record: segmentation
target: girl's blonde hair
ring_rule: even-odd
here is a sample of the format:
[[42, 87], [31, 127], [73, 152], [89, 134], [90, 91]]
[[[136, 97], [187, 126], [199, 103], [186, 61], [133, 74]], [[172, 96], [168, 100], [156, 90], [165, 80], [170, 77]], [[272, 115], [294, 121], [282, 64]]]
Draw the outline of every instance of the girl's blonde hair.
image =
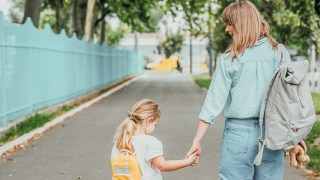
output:
[[137, 128], [137, 126], [142, 125], [143, 120], [147, 120], [148, 118], [152, 117], [151, 122], [153, 122], [158, 119], [160, 118], [161, 113], [158, 105], [155, 101], [147, 99], [143, 99], [139, 101], [132, 107], [132, 110], [128, 112], [128, 117], [122, 122], [118, 128], [114, 138], [114, 140], [116, 144], [116, 148], [119, 150], [125, 149], [134, 152], [134, 149], [132, 145], [132, 137]]
[[269, 24], [265, 20], [260, 13], [252, 3], [246, 0], [237, 0], [236, 2], [232, 3], [227, 7], [223, 10], [222, 17], [224, 22], [233, 27], [233, 40], [227, 49], [227, 52], [232, 52], [232, 57], [235, 58], [240, 54], [244, 53], [245, 49], [254, 45], [256, 41], [266, 36], [273, 49], [276, 47], [277, 43], [269, 34]]

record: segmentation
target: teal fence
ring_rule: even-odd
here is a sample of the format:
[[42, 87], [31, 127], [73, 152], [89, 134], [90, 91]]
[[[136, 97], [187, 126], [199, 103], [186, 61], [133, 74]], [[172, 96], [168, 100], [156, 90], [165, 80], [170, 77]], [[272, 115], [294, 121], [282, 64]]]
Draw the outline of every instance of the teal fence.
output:
[[88, 43], [83, 39], [79, 41], [74, 34], [71, 38], [68, 38], [64, 30], [58, 35], [53, 32], [48, 25], [42, 30], [35, 29], [30, 19], [23, 25], [18, 25], [7, 22], [0, 11], [0, 115], [0, 126], [4, 126], [9, 122], [20, 117], [30, 114], [38, 110], [63, 102], [67, 100], [107, 86], [109, 84], [122, 79], [130, 75], [141, 73], [143, 69], [142, 56], [132, 51], [122, 50], [99, 45], [92, 42]]

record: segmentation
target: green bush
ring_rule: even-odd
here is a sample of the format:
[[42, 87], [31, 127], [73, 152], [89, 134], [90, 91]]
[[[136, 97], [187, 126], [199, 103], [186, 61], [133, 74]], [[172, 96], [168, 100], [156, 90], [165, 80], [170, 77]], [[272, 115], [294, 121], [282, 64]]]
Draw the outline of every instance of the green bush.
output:
[[312, 93], [312, 97], [315, 109], [316, 114], [320, 114], [320, 94], [316, 93]]

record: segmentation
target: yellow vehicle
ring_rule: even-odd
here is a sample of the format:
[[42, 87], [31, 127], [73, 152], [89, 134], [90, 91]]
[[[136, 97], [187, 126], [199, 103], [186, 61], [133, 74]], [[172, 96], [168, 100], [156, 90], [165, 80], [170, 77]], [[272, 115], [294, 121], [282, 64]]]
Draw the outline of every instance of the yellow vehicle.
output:
[[148, 68], [153, 69], [159, 71], [172, 71], [172, 70], [177, 68], [179, 59], [178, 57], [171, 57], [169, 58], [164, 58], [159, 61], [161, 62], [157, 62], [149, 63], [147, 66]]

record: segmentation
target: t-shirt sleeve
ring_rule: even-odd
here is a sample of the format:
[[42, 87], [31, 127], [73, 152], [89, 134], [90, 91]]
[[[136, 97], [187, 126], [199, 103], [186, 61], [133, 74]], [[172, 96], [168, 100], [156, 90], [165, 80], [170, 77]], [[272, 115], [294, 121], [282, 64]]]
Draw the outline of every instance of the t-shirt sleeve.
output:
[[153, 137], [151, 138], [150, 138], [147, 149], [146, 156], [146, 160], [149, 161], [154, 158], [160, 156], [164, 155], [163, 154], [163, 146], [161, 142], [157, 139]]
[[118, 156], [119, 152], [116, 147], [117, 146], [113, 146], [111, 154], [111, 158], [116, 158]]

